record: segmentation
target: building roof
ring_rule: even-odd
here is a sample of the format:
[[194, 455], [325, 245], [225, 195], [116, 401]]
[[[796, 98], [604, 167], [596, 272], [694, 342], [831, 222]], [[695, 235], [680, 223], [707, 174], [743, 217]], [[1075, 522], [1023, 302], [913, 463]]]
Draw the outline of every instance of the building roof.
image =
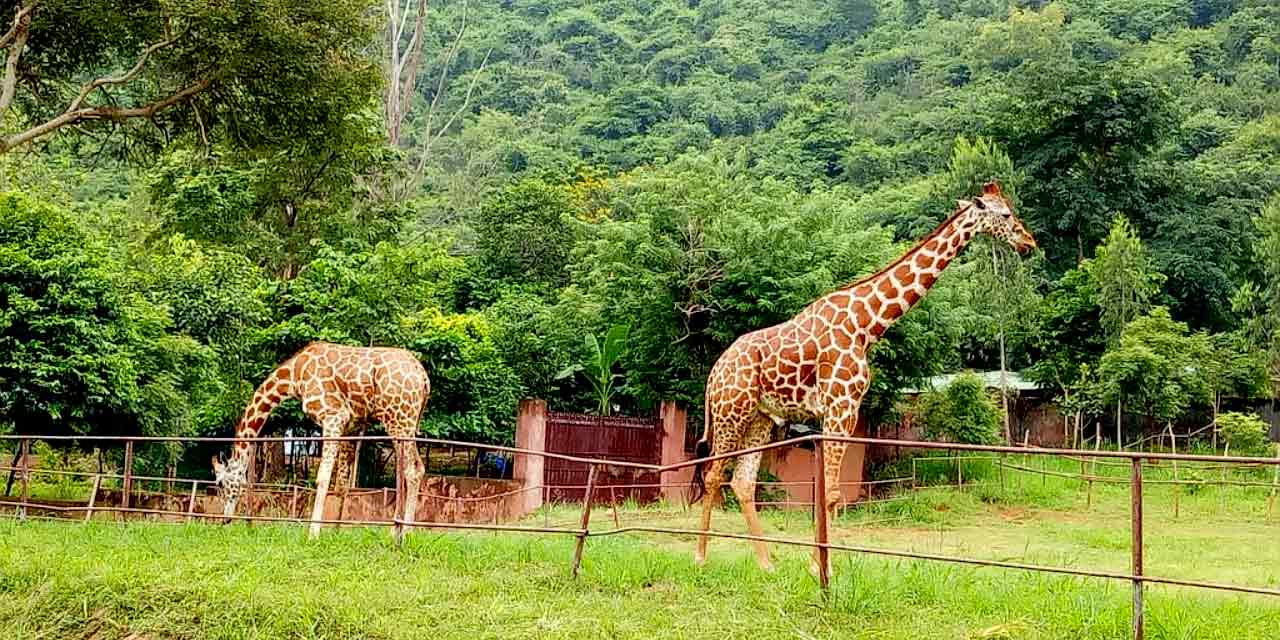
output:
[[[901, 392], [905, 394], [918, 394], [929, 389], [941, 389], [947, 387], [961, 373], [949, 373], [929, 378], [921, 388], [906, 388]], [[1039, 386], [1035, 383], [1025, 379], [1018, 373], [1012, 371], [1005, 371], [1004, 375], [1006, 379], [1007, 390], [1021, 392], [1038, 390]], [[983, 379], [986, 387], [990, 389], [999, 389], [1001, 385], [1001, 371], [974, 371], [976, 375]]]

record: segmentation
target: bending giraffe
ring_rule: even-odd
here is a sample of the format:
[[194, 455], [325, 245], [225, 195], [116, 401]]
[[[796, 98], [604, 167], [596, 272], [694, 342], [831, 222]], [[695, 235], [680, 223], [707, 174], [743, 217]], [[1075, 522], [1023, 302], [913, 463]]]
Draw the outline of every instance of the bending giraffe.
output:
[[[224, 496], [224, 515], [232, 516], [246, 486], [250, 441], [259, 435], [271, 411], [286, 398], [296, 398], [301, 402], [304, 413], [320, 427], [325, 438], [333, 438], [352, 434], [371, 421], [382, 423], [388, 435], [394, 438], [414, 438], [418, 433], [420, 417], [430, 394], [430, 384], [425, 370], [413, 354], [403, 349], [353, 347], [313, 341], [274, 370], [257, 389], [237, 427], [234, 449], [228, 461], [212, 460], [215, 476]], [[394, 442], [396, 456], [397, 485], [408, 489], [402, 512], [395, 515], [407, 523], [413, 523], [417, 505], [417, 490], [424, 472], [424, 465], [413, 440], [398, 441]], [[349, 442], [327, 441], [323, 444], [321, 462], [317, 471], [315, 500], [312, 512], [310, 535], [313, 539], [319, 534], [325, 503], [340, 449], [343, 455], [343, 469], [349, 468], [354, 449]], [[404, 527], [396, 527], [397, 540], [402, 540]], [[337, 479], [340, 485], [350, 484], [348, 478]]]
[[[708, 377], [705, 400], [705, 432], [697, 447], [697, 456], [718, 455], [768, 443], [773, 427], [788, 421], [821, 419], [824, 434], [854, 435], [859, 409], [872, 377], [866, 354], [889, 327], [924, 297], [946, 267], [978, 232], [1002, 239], [1024, 254], [1036, 247], [1036, 241], [1016, 215], [995, 182], [984, 184], [983, 194], [970, 201], [960, 200], [956, 211], [922, 241], [885, 269], [816, 300], [791, 320], [741, 336], [719, 357]], [[722, 459], [694, 468], [692, 501], [704, 501], [695, 560], [699, 565], [705, 561], [713, 504], [719, 497], [726, 460]], [[752, 536], [763, 535], [754, 500], [761, 452], [739, 456], [731, 483]], [[840, 498], [839, 475], [847, 443], [824, 442], [826, 494], [822, 499], [830, 519]], [[761, 568], [771, 569], [769, 553], [764, 541], [752, 541]], [[810, 569], [817, 573], [817, 551]]]

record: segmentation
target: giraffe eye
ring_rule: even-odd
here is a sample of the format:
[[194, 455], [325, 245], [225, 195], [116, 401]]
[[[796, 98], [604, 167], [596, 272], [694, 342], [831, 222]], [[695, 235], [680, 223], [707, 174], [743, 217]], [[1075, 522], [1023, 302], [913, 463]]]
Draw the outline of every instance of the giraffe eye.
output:
[[987, 208], [985, 204], [981, 198], [975, 198], [973, 203], [978, 209], [983, 210]]

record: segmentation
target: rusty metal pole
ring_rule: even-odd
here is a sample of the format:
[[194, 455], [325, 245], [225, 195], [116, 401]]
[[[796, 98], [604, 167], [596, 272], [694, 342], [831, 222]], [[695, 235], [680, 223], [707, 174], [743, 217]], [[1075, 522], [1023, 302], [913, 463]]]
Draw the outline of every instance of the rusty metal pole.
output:
[[30, 455], [30, 439], [23, 438], [20, 445], [21, 489], [20, 515], [22, 520], [26, 520], [27, 516], [27, 506], [30, 496], [30, 463], [29, 459]]
[[579, 574], [585, 542], [588, 535], [591, 510], [590, 506], [597, 474], [597, 465], [592, 464], [589, 469], [587, 484], [583, 500], [583, 509], [580, 521], [580, 531], [577, 535], [577, 540], [573, 559], [572, 576], [576, 578]]
[[97, 496], [100, 490], [102, 477], [101, 474], [95, 474], [94, 481], [91, 496], [90, 496], [83, 522], [88, 523], [92, 517]]
[[1133, 640], [1143, 640], [1144, 635], [1143, 600], [1143, 526], [1142, 459], [1135, 457], [1132, 462], [1131, 496], [1132, 564], [1133, 586]]
[[[126, 510], [130, 507], [132, 487], [132, 472], [134, 456], [134, 440], [126, 440], [125, 447], [125, 455], [123, 476], [121, 506]], [[127, 519], [127, 511], [121, 514], [121, 517]]]
[[827, 492], [825, 473], [825, 441], [819, 440], [816, 444], [814, 451], [814, 505], [815, 527], [815, 551], [818, 567], [818, 577], [821, 588], [825, 592], [829, 587], [829, 564], [828, 531]]

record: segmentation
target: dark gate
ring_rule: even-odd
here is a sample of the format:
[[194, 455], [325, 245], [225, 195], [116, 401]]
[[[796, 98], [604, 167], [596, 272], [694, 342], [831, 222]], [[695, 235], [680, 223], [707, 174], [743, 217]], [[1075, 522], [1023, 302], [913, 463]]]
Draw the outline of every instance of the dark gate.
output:
[[[637, 463], [660, 464], [663, 431], [660, 418], [603, 417], [569, 413], [547, 412], [546, 451], [586, 458], [598, 458]], [[658, 499], [660, 490], [658, 473], [612, 467], [605, 465], [598, 470], [592, 503], [607, 503], [632, 498], [639, 502], [652, 502]], [[581, 501], [587, 484], [589, 464], [548, 458], [545, 467], [544, 483], [549, 501]]]

